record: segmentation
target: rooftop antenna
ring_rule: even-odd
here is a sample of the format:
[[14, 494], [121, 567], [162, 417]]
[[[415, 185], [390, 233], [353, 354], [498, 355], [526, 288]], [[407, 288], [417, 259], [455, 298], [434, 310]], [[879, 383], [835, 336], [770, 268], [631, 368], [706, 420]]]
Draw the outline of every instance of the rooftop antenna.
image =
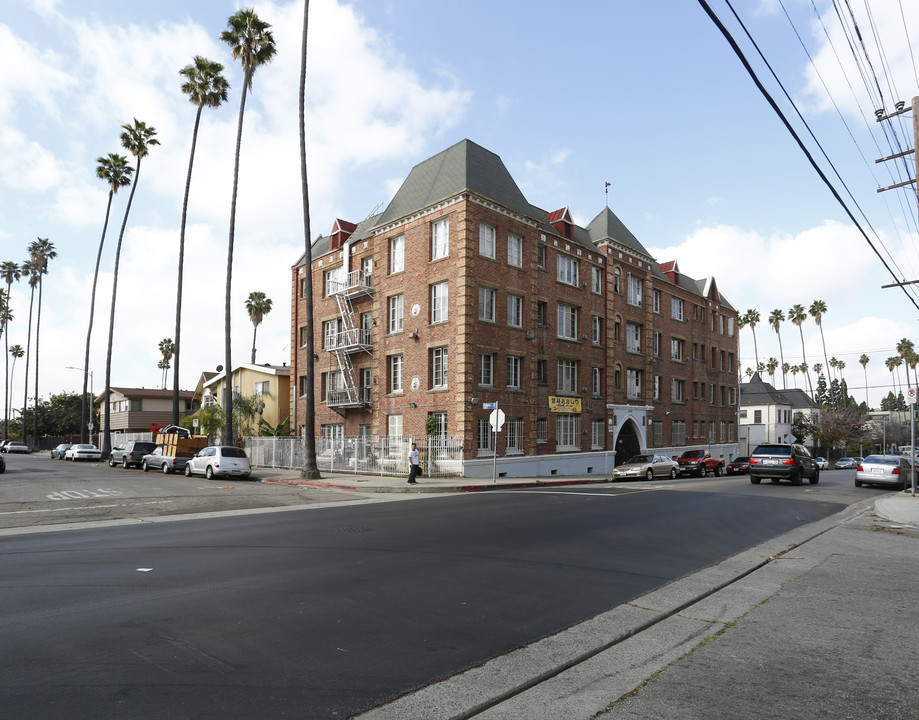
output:
[[606, 206], [608, 210], [609, 207], [608, 198], [608, 189], [611, 185], [611, 183], [607, 181], [605, 184]]

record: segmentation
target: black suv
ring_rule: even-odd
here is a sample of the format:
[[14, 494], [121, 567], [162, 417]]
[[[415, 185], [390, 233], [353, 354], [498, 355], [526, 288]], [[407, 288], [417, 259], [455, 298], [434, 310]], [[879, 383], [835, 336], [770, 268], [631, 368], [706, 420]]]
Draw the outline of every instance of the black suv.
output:
[[784, 479], [790, 480], [793, 485], [801, 485], [806, 476], [811, 484], [818, 484], [820, 471], [818, 464], [803, 445], [783, 443], [770, 443], [758, 445], [751, 455], [749, 464], [750, 482], [758, 485], [763, 478], [770, 479], [774, 484]]
[[112, 449], [108, 462], [110, 467], [114, 467], [120, 463], [125, 469], [132, 466], [140, 467], [144, 456], [152, 452], [156, 445], [154, 442], [134, 441], [127, 441]]

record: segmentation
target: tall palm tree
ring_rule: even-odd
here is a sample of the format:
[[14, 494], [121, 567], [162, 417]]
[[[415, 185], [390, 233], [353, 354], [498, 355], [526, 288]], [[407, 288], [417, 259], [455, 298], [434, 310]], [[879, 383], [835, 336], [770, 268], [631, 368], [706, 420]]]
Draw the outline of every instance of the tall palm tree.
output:
[[[39, 367], [40, 327], [42, 302], [43, 277], [48, 271], [48, 263], [58, 255], [53, 244], [47, 239], [39, 238], [30, 244], [29, 251], [36, 266], [38, 274], [38, 303], [36, 323], [35, 352], [35, 393], [36, 405], [39, 395]], [[37, 438], [38, 422], [38, 413], [33, 411], [33, 438]]]
[[901, 358], [906, 365], [907, 386], [912, 387], [912, 383], [910, 382], [909, 371], [909, 354], [914, 351], [914, 343], [907, 338], [902, 338], [897, 344], [896, 348]]
[[796, 364], [792, 365], [790, 369], [793, 376], [793, 382], [796, 389], [796, 383], [796, 376], [800, 369], [800, 366]]
[[166, 389], [167, 372], [170, 367], [170, 362], [175, 352], [176, 346], [171, 338], [165, 338], [157, 345], [162, 357], [161, 360], [158, 364], [158, 367], [163, 370], [163, 389]]
[[[798, 327], [800, 335], [802, 347], [802, 356], [806, 364], [806, 354], [803, 336], [802, 324], [806, 320], [807, 314], [802, 304], [795, 304], [788, 312], [788, 319]], [[806, 374], [807, 385], [810, 389], [811, 396], [813, 396], [813, 388], [808, 371]]]
[[758, 357], [758, 349], [755, 331], [755, 327], [760, 321], [760, 312], [754, 309], [748, 309], [743, 317], [746, 324], [750, 326], [753, 335], [755, 355], [756, 365], [758, 369], [760, 365]]
[[824, 368], [823, 364], [819, 363], [814, 363], [813, 368], [815, 372], [818, 376], [818, 386], [819, 384], [819, 379], [822, 372]]
[[232, 365], [231, 322], [231, 300], [232, 274], [241, 141], [247, 92], [251, 89], [253, 77], [257, 68], [271, 61], [276, 53], [275, 43], [269, 24], [259, 19], [253, 9], [244, 9], [228, 18], [228, 29], [222, 32], [220, 38], [231, 47], [233, 60], [240, 60], [244, 73], [244, 81], [240, 104], [235, 157], [228, 244], [225, 303], [225, 366], [226, 378], [224, 443], [232, 443], [235, 437], [233, 430], [232, 394], [229, 381]]
[[840, 361], [834, 356], [828, 361], [830, 367], [833, 371], [831, 377], [835, 379], [836, 372], [839, 368]]
[[188, 97], [189, 101], [197, 107], [193, 132], [182, 211], [178, 263], [174, 365], [173, 376], [172, 421], [175, 426], [179, 424], [179, 377], [184, 260], [185, 236], [188, 204], [197, 138], [202, 110], [206, 107], [216, 108], [226, 101], [229, 84], [221, 74], [224, 68], [222, 64], [207, 59], [200, 56], [195, 56], [193, 62], [178, 72], [186, 79], [180, 88]]
[[770, 357], [766, 364], [766, 369], [773, 383], [775, 382], [774, 376], [775, 372], [779, 366], [779, 360], [774, 357]]
[[842, 372], [846, 364], [843, 360], [838, 360], [836, 366], [839, 372], [839, 384], [842, 402], [845, 408], [848, 404], [848, 390]]
[[[5, 343], [5, 383], [4, 406], [5, 410], [4, 415], [4, 437], [9, 437], [9, 415], [11, 411], [10, 392], [11, 383], [10, 378], [9, 357], [10, 353], [8, 332], [6, 332], [4, 337]], [[9, 304], [10, 300], [12, 282], [20, 280], [22, 273], [21, 269], [18, 263], [11, 261], [4, 261], [0, 266], [0, 276], [7, 285], [7, 310], [10, 310]], [[8, 330], [8, 324], [12, 317], [9, 315], [4, 323]]]
[[890, 356], [885, 361], [885, 365], [892, 376], [892, 381], [893, 389], [898, 393], [902, 391], [898, 388], [899, 378], [894, 378], [894, 370], [896, 370], [899, 375], [899, 367], [903, 361], [901, 356]]
[[83, 371], [83, 387], [81, 407], [81, 443], [88, 443], [88, 419], [91, 414], [91, 406], [87, 408], [87, 392], [89, 388], [90, 348], [94, 317], [94, 308], [99, 270], [113, 199], [118, 190], [131, 184], [131, 179], [134, 169], [128, 165], [127, 157], [113, 153], [97, 158], [96, 176], [109, 186], [109, 190], [104, 222], [96, 259], [91, 296], [89, 321], [87, 330]]
[[258, 291], [253, 291], [249, 295], [246, 301], [246, 308], [250, 319], [254, 326], [253, 341], [251, 356], [251, 363], [254, 364], [256, 356], [256, 341], [257, 327], [263, 320], [264, 316], [268, 314], [271, 310], [273, 301], [262, 292]]
[[135, 118], [132, 124], [123, 124], [120, 139], [123, 148], [136, 158], [134, 178], [125, 211], [116, 248], [113, 276], [112, 298], [110, 312], [110, 320], [106, 358], [105, 387], [105, 397], [106, 408], [101, 452], [104, 459], [110, 454], [111, 448], [110, 396], [111, 392], [111, 365], [114, 335], [114, 328], [120, 255], [125, 231], [131, 207], [138, 183], [142, 159], [148, 155], [150, 147], [160, 144], [155, 138], [156, 130]]
[[[15, 368], [16, 360], [23, 357], [25, 353], [24, 349], [18, 343], [8, 349], [8, 355], [13, 356], [13, 362], [9, 377], [9, 383], [12, 387]], [[9, 438], [8, 419], [12, 411], [12, 398], [8, 396], [6, 400], [6, 413], [7, 421], [6, 434]]]
[[31, 258], [22, 263], [21, 267], [23, 274], [27, 276], [30, 287], [30, 298], [29, 313], [27, 335], [27, 342], [25, 350], [25, 372], [23, 398], [23, 405], [21, 418], [22, 426], [22, 441], [27, 443], [28, 436], [26, 422], [26, 414], [28, 403], [28, 389], [31, 339], [32, 323], [35, 289], [38, 285], [39, 277], [38, 270], [33, 260]]
[[785, 385], [785, 381], [787, 377], [787, 375], [790, 371], [791, 367], [789, 363], [785, 362], [782, 364], [783, 382], [783, 389], [787, 389]]
[[[302, 479], [318, 479], [320, 475], [317, 464], [314, 423], [315, 419], [315, 403], [314, 384], [315, 366], [312, 360], [314, 350], [313, 327], [313, 304], [312, 285], [309, 280], [311, 268], [311, 235], [309, 197], [307, 174], [305, 129], [305, 97], [307, 54], [309, 0], [304, 0], [303, 28], [302, 33], [299, 104], [299, 124], [301, 184], [303, 208], [305, 253], [304, 258], [305, 277], [308, 281], [303, 284], [303, 292], [308, 328], [305, 351], [306, 362], [305, 383], [305, 414], [304, 461], [301, 473]], [[296, 413], [294, 413], [294, 424], [296, 424]], [[297, 388], [294, 396], [301, 391]]]
[[828, 311], [826, 303], [823, 301], [818, 299], [813, 301], [808, 310], [811, 317], [813, 317], [820, 331], [821, 339], [825, 362], [828, 362], [827, 357], [824, 335], [822, 327], [822, 316]]
[[785, 319], [785, 315], [781, 309], [774, 309], [770, 314], [768, 321], [777, 335], [780, 349], [780, 361], [783, 368], [783, 390], [785, 387], [785, 377], [786, 373], [784, 369], [785, 364], [782, 344], [780, 332], [780, 325]]
[[865, 378], [866, 407], [868, 409], [870, 409], [868, 402], [868, 392], [867, 369], [867, 365], [871, 359], [866, 354], [862, 354], [859, 359], [859, 363], [862, 365]]

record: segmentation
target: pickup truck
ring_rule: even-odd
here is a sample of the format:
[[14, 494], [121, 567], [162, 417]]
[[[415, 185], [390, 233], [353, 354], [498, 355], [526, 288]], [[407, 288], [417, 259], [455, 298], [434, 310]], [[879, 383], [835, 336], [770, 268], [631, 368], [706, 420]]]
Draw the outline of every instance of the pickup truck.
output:
[[163, 455], [163, 445], [158, 445], [148, 454], [143, 456], [141, 467], [144, 472], [148, 472], [151, 470], [158, 470], [165, 474], [177, 472], [182, 472], [187, 462], [188, 458], [183, 456], [179, 457]]
[[721, 476], [724, 472], [724, 463], [722, 459], [713, 457], [707, 449], [699, 450], [686, 450], [677, 460], [679, 467], [679, 473], [681, 476], [688, 475], [695, 475], [701, 478], [710, 471], [716, 476]]

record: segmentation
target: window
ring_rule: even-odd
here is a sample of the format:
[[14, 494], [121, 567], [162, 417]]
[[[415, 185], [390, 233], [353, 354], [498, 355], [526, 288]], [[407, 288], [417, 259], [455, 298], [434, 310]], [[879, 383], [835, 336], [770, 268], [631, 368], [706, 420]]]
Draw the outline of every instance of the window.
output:
[[683, 315], [683, 300], [676, 298], [672, 298], [671, 305], [671, 314], [672, 318], [682, 321], [684, 316]]
[[434, 418], [434, 431], [433, 435], [438, 438], [445, 439], [447, 435], [447, 412], [433, 412], [428, 415]]
[[591, 326], [592, 342], [594, 345], [598, 345], [602, 344], [602, 339], [603, 319], [597, 316], [592, 316]]
[[732, 387], [728, 387], [728, 402], [730, 406], [736, 405], [736, 388]]
[[544, 358], [536, 361], [536, 367], [537, 383], [541, 385], [546, 385], [548, 381], [547, 378], [547, 362]]
[[515, 327], [522, 327], [523, 297], [518, 295], [508, 295], [508, 304], [507, 319], [508, 325]]
[[403, 434], [403, 416], [400, 414], [387, 416], [387, 434], [391, 442], [401, 441]]
[[640, 307], [642, 306], [642, 280], [629, 274], [627, 278], [627, 302], [632, 305]]
[[663, 422], [660, 420], [654, 420], [652, 423], [652, 442], [655, 447], [661, 447], [663, 444]]
[[691, 438], [694, 438], [699, 437], [699, 422], [694, 420], [692, 426], [692, 433]]
[[522, 237], [512, 234], [508, 234], [508, 264], [517, 267], [522, 267]]
[[299, 339], [300, 347], [306, 347], [307, 341], [309, 334], [309, 330], [308, 326], [303, 326], [299, 328]]
[[494, 354], [490, 353], [479, 353], [479, 385], [489, 387], [493, 386], [494, 376]]
[[578, 361], [560, 358], [557, 362], [558, 376], [557, 380], [558, 384], [558, 392], [571, 393], [578, 393], [577, 381]]
[[270, 394], [270, 381], [264, 381], [262, 382], [256, 382], [254, 385], [254, 394], [258, 396], [259, 395], [266, 395]]
[[536, 443], [546, 443], [548, 440], [548, 423], [546, 418], [541, 418], [536, 420]]
[[302, 278], [300, 281], [300, 297], [305, 297], [307, 292], [307, 287], [308, 279]]
[[510, 389], [520, 389], [521, 385], [521, 373], [522, 357], [510, 355], [507, 358], [507, 387]]
[[626, 334], [627, 350], [631, 352], [641, 353], [641, 335], [642, 327], [636, 323], [626, 322]]
[[432, 260], [443, 258], [448, 256], [449, 252], [449, 219], [445, 218], [431, 224], [431, 246], [432, 250], [431, 255]]
[[495, 316], [496, 290], [489, 288], [479, 287], [479, 319], [490, 322], [495, 322]]
[[662, 333], [655, 331], [653, 333], [653, 349], [652, 347], [654, 357], [660, 357], [660, 350], [662, 339]]
[[544, 301], [537, 301], [537, 325], [545, 327], [547, 324], [547, 303]]
[[477, 419], [477, 449], [479, 455], [492, 455], [492, 437], [493, 431], [488, 417]]
[[653, 400], [660, 401], [661, 397], [661, 376], [655, 375], [653, 378]]
[[684, 381], [680, 379], [672, 379], [671, 383], [672, 387], [671, 398], [673, 402], [684, 402]]
[[431, 366], [432, 378], [431, 383], [433, 388], [442, 388], [448, 386], [448, 348], [445, 347], [431, 349]]
[[360, 368], [360, 401], [367, 403], [371, 402], [372, 384], [372, 368]]
[[614, 279], [613, 283], [614, 285], [613, 289], [616, 294], [621, 294], [621, 271], [618, 267], [614, 269]]
[[403, 357], [400, 353], [399, 355], [394, 355], [389, 357], [389, 393], [395, 393], [402, 392], [403, 388], [402, 381]]
[[599, 397], [603, 395], [602, 368], [596, 367], [592, 367], [591, 372], [591, 378], [592, 394]]
[[445, 281], [431, 285], [431, 323], [445, 322], [448, 318], [448, 282]]
[[324, 276], [325, 280], [325, 295], [328, 296], [341, 290], [345, 284], [344, 280], [345, 274], [343, 266], [339, 266], [325, 272]]
[[496, 229], [492, 226], [485, 223], [480, 223], [479, 234], [479, 251], [480, 255], [494, 259], [496, 255]]
[[720, 437], [719, 442], [723, 443], [726, 442], [727, 428], [727, 423], [724, 421], [720, 421]]
[[545, 269], [547, 266], [546, 255], [547, 257], [546, 246], [539, 245], [537, 249], [537, 264], [539, 268]]
[[[301, 375], [299, 378], [299, 395], [302, 396], [306, 395], [308, 386], [307, 376]], [[205, 405], [214, 404], [216, 400], [213, 395], [205, 395]]]
[[323, 322], [323, 348], [326, 350], [333, 350], [338, 347], [342, 322], [341, 318]]
[[617, 315], [614, 319], [614, 342], [621, 342], [621, 317]]
[[713, 420], [709, 424], [709, 432], [708, 439], [710, 443], [716, 442], [716, 424]]
[[593, 293], [602, 294], [602, 268], [591, 266], [591, 289]]
[[343, 375], [341, 371], [333, 371], [326, 374], [325, 383], [325, 397], [336, 401], [340, 400], [345, 389], [345, 384]]
[[400, 294], [388, 297], [389, 333], [400, 332], [403, 330], [404, 300], [404, 295]]
[[558, 414], [556, 417], [556, 450], [578, 450], [579, 421], [580, 417], [573, 414]]
[[507, 419], [504, 426], [506, 446], [506, 450], [508, 454], [519, 454], [523, 452], [523, 422], [522, 418]]
[[728, 321], [728, 336], [733, 338], [734, 334], [734, 318], [729, 316]]
[[763, 423], [762, 422], [762, 410], [754, 410], [754, 415], [753, 422], [757, 424]]
[[595, 450], [603, 449], [604, 445], [604, 424], [602, 419], [598, 420], [596, 419], [591, 421], [591, 448]]
[[614, 369], [614, 388], [618, 391], [621, 387], [621, 376], [622, 372], [621, 370], [621, 366], [617, 363]]
[[361, 272], [364, 284], [368, 286], [372, 286], [373, 265], [374, 265], [372, 257], [365, 257], [361, 259]]
[[661, 313], [661, 291], [656, 289], [652, 290], [652, 308], [654, 313]]
[[671, 444], [677, 446], [681, 446], [686, 444], [686, 428], [685, 421], [677, 420], [673, 420], [671, 428]]
[[558, 303], [558, 322], [557, 333], [558, 337], [575, 340], [577, 339], [578, 308], [564, 303]]
[[627, 369], [627, 387], [626, 389], [627, 397], [631, 398], [640, 399], [642, 396], [642, 385], [643, 375], [642, 371], [633, 369]]
[[684, 362], [684, 348], [685, 344], [682, 339], [672, 338], [671, 341], [671, 357], [673, 361]]
[[401, 235], [391, 239], [389, 248], [390, 254], [389, 270], [391, 274], [404, 271], [405, 267], [404, 261], [405, 257], [404, 255], [405, 243], [404, 236]]
[[578, 286], [578, 261], [571, 257], [560, 254], [557, 257], [557, 277], [558, 281], [574, 286]]

